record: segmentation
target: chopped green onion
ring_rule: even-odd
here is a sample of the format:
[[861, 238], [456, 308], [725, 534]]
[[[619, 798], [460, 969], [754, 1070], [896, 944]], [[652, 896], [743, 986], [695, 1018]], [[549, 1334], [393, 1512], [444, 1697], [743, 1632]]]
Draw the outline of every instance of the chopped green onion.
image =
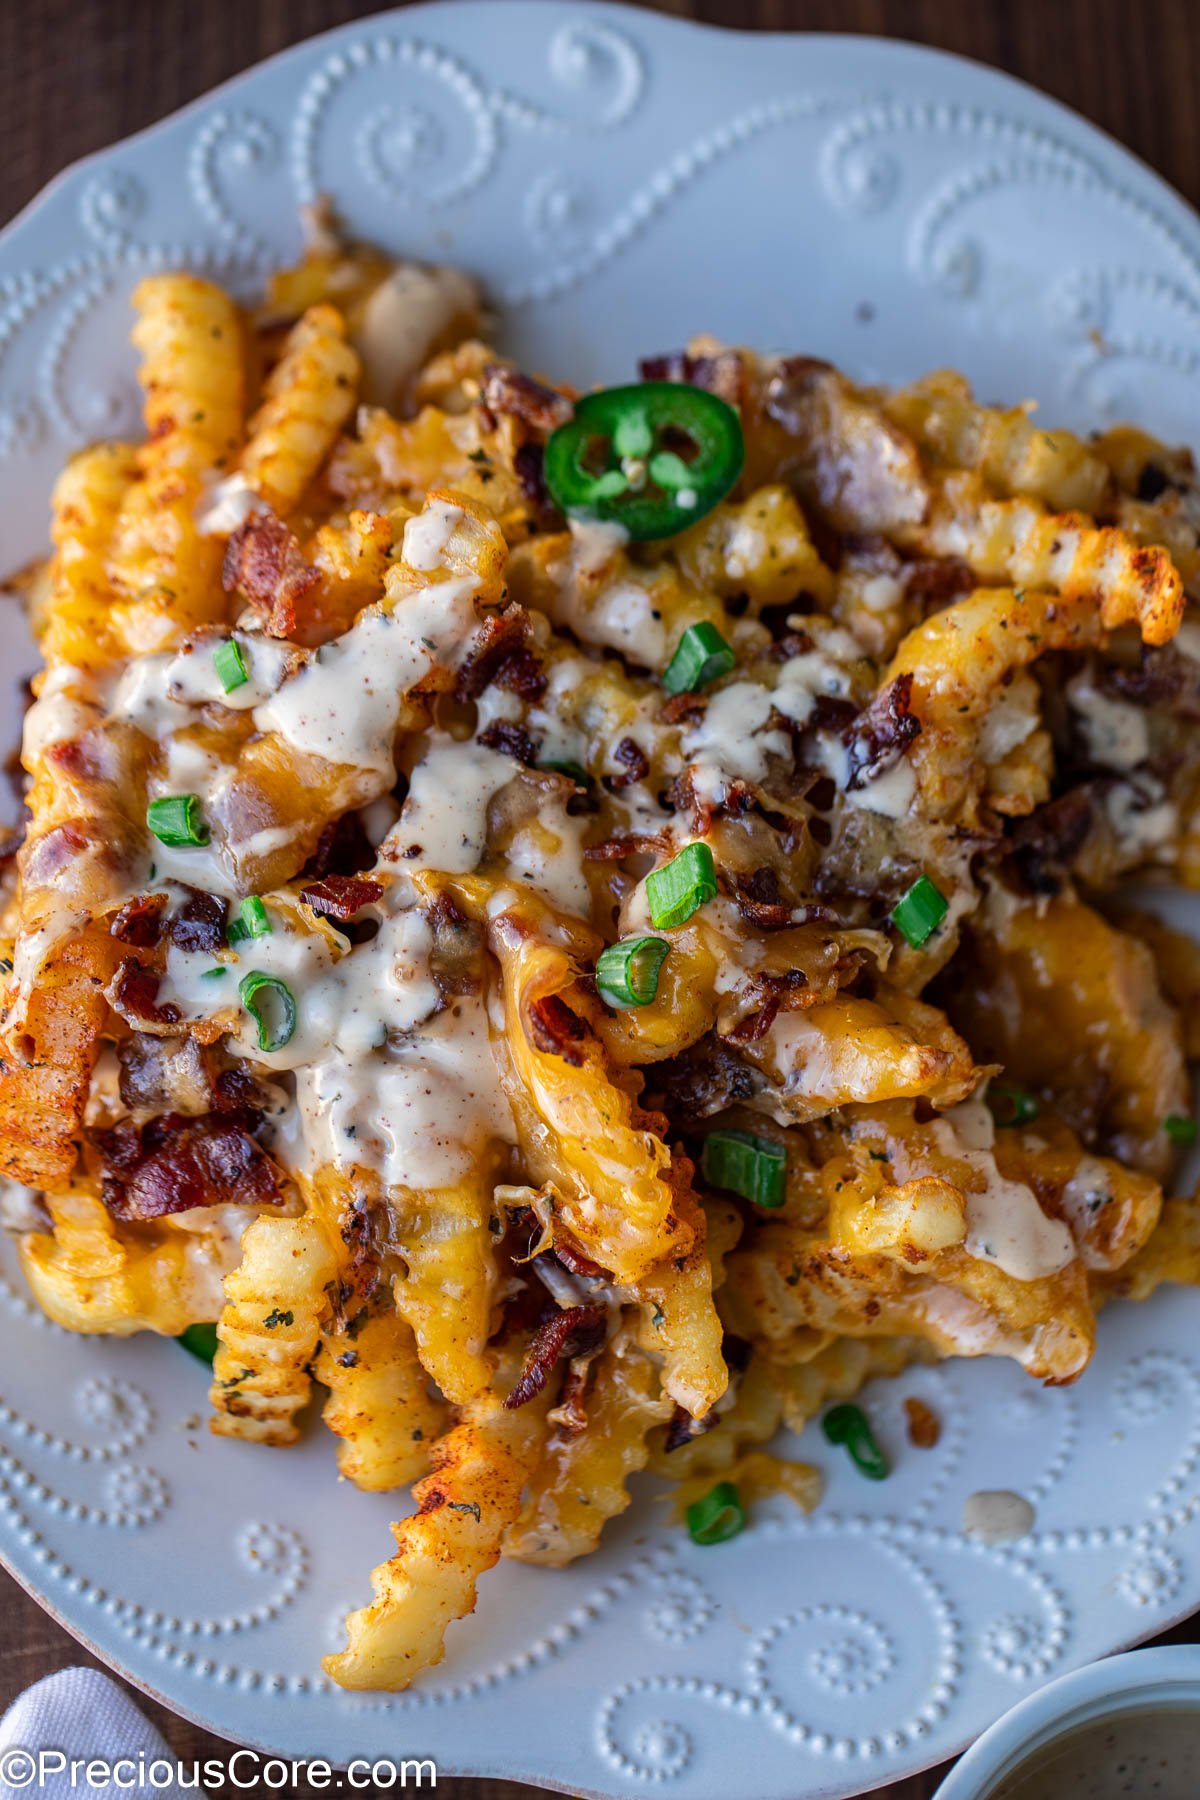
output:
[[157, 798], [149, 803], [146, 814], [146, 826], [160, 842], [171, 847], [200, 846], [209, 842], [209, 830], [201, 815], [201, 804], [198, 795], [191, 794]]
[[249, 676], [241, 648], [236, 640], [230, 639], [218, 644], [213, 653], [213, 664], [225, 692], [230, 693], [247, 683]]
[[224, 977], [228, 972], [227, 968], [223, 965], [218, 965], [202, 972], [200, 979], [209, 981]]
[[823, 1416], [822, 1427], [825, 1436], [831, 1444], [845, 1446], [856, 1465], [864, 1475], [873, 1480], [883, 1480], [890, 1474], [890, 1466], [874, 1435], [866, 1416], [858, 1404], [844, 1403], [833, 1407]]
[[606, 948], [596, 962], [596, 981], [600, 994], [608, 1004], [620, 1008], [644, 1006], [656, 998], [660, 968], [670, 949], [668, 941], [651, 935], [622, 940]]
[[186, 1328], [177, 1338], [177, 1342], [199, 1360], [212, 1364], [218, 1347], [216, 1327], [214, 1323], [197, 1323]]
[[746, 1522], [745, 1512], [737, 1488], [730, 1482], [724, 1481], [715, 1485], [705, 1496], [688, 1506], [686, 1513], [687, 1530], [695, 1544], [706, 1546], [722, 1543], [734, 1537], [744, 1529]]
[[546, 761], [537, 765], [540, 769], [561, 774], [573, 780], [577, 786], [586, 787], [591, 784], [591, 778], [586, 770], [578, 763], [571, 761]]
[[1032, 1122], [1039, 1116], [1041, 1108], [1040, 1103], [1036, 1096], [1020, 1086], [993, 1085], [988, 1088], [987, 1096], [988, 1104], [997, 1115], [998, 1122], [1006, 1126], [1017, 1126]]
[[683, 633], [662, 678], [667, 692], [672, 695], [695, 691], [730, 671], [736, 664], [735, 654], [719, 631], [707, 620], [688, 627]]
[[783, 1205], [786, 1195], [787, 1152], [783, 1145], [749, 1132], [733, 1130], [714, 1130], [705, 1138], [702, 1155], [702, 1168], [705, 1178], [711, 1185], [737, 1194], [763, 1208], [777, 1208]]
[[945, 897], [932, 881], [922, 874], [913, 884], [892, 910], [891, 917], [893, 923], [913, 948], [921, 947], [940, 924], [950, 908]]
[[1174, 1142], [1181, 1145], [1190, 1145], [1196, 1140], [1200, 1127], [1194, 1119], [1183, 1115], [1171, 1114], [1163, 1120], [1163, 1129]]
[[718, 890], [711, 848], [706, 843], [689, 843], [666, 865], [651, 872], [646, 879], [646, 892], [652, 925], [657, 929], [671, 928], [685, 922], [702, 905], [715, 898]]
[[[259, 1049], [268, 1052], [275, 1052], [286, 1046], [294, 1034], [297, 1021], [297, 1005], [292, 992], [280, 978], [260, 971], [250, 971], [239, 984], [239, 995], [244, 1006], [256, 1023]], [[278, 1017], [274, 1027], [264, 1014], [258, 997], [271, 995]]]
[[242, 901], [227, 928], [227, 940], [231, 946], [252, 938], [271, 934], [272, 928], [266, 907], [259, 896], [249, 896]]

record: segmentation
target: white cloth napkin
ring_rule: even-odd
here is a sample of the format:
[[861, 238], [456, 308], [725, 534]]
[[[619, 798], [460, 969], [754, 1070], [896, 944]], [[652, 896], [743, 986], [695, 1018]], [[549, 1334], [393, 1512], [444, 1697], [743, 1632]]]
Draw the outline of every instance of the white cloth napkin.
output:
[[[184, 1794], [176, 1779], [176, 1757], [166, 1742], [119, 1686], [99, 1670], [73, 1666], [38, 1681], [15, 1700], [0, 1721], [0, 1800], [149, 1800]], [[86, 1768], [78, 1765], [72, 1782], [70, 1761], [80, 1765], [100, 1762], [108, 1767], [108, 1779], [89, 1780]], [[188, 1784], [187, 1794], [204, 1798], [204, 1791]], [[93, 1777], [103, 1774], [98, 1766], [91, 1771]]]

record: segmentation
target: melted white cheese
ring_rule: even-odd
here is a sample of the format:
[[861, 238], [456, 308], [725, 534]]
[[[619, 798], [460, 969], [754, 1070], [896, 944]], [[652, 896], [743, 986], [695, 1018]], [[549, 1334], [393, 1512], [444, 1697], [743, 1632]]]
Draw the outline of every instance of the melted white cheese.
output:
[[78, 737], [101, 720], [103, 709], [102, 697], [97, 682], [86, 672], [67, 664], [46, 671], [42, 677], [38, 697], [27, 710], [23, 724], [22, 749], [23, 762], [28, 770], [54, 744]]
[[364, 397], [391, 406], [402, 400], [410, 382], [457, 319], [467, 320], [477, 309], [478, 299], [474, 285], [458, 270], [407, 263], [398, 265], [368, 298], [354, 342], [363, 362]]
[[849, 791], [846, 796], [848, 804], [856, 808], [894, 819], [906, 816], [916, 795], [916, 778], [914, 769], [906, 757], [902, 756], [893, 766], [860, 787]]

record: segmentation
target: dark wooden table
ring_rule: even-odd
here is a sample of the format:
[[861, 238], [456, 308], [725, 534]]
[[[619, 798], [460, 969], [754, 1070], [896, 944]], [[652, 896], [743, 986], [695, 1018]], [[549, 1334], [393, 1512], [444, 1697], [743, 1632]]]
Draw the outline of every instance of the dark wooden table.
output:
[[[136, 131], [270, 53], [338, 23], [381, 9], [357, 0], [0, 0], [0, 221], [9, 218], [69, 161]], [[708, 0], [669, 0], [661, 9], [713, 23], [759, 28], [877, 33], [924, 42], [998, 66], [1035, 84], [1107, 129], [1168, 178], [1192, 202], [1200, 205], [1200, 0]], [[94, 1661], [6, 1577], [0, 1573], [0, 1708], [32, 1681], [71, 1662]], [[220, 1754], [221, 1743], [148, 1700], [142, 1703], [182, 1759]], [[528, 1800], [538, 1791], [510, 1783], [464, 1781], [441, 1783], [461, 1800]], [[923, 1800], [936, 1786], [937, 1771], [887, 1789], [887, 1800]], [[1165, 1641], [1197, 1641], [1200, 1619], [1169, 1632]]]

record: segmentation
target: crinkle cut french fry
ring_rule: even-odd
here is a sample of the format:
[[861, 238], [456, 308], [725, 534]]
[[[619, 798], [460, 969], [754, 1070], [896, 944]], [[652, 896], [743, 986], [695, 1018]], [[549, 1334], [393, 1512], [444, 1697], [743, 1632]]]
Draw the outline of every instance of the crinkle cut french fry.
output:
[[454, 1403], [463, 1404], [487, 1388], [491, 1366], [486, 1347], [496, 1282], [495, 1242], [488, 1225], [494, 1211], [492, 1195], [496, 1176], [495, 1157], [487, 1156], [456, 1186], [430, 1190], [394, 1189], [388, 1193], [390, 1232], [403, 1269], [394, 1282], [396, 1308], [414, 1334], [423, 1363], [444, 1394]]
[[287, 335], [280, 358], [268, 376], [261, 406], [251, 421], [238, 468], [250, 487], [280, 515], [289, 514], [297, 505], [332, 448], [339, 431], [354, 409], [360, 372], [359, 358], [347, 341], [342, 315], [331, 305], [311, 306]]
[[298, 1218], [259, 1217], [243, 1236], [241, 1265], [225, 1280], [226, 1302], [218, 1322], [218, 1346], [210, 1395], [214, 1411], [209, 1426], [218, 1435], [277, 1445], [293, 1444], [299, 1436], [297, 1417], [312, 1390], [309, 1366], [316, 1352], [321, 1326], [329, 1311], [328, 1285], [338, 1279], [338, 1255], [318, 1220], [309, 1215]]
[[314, 1373], [329, 1392], [322, 1414], [325, 1425], [339, 1438], [338, 1463], [339, 1473], [365, 1491], [387, 1490], [419, 1478], [428, 1470], [430, 1445], [446, 1426], [446, 1407], [433, 1396], [409, 1327], [397, 1312], [386, 1310], [372, 1314], [356, 1331], [323, 1331]]
[[56, 547], [40, 645], [48, 667], [65, 664], [88, 671], [103, 669], [116, 652], [110, 634], [111, 593], [104, 563], [124, 498], [139, 469], [138, 453], [132, 445], [114, 442], [95, 445], [71, 458], [56, 482], [52, 502], [52, 539]]
[[523, 1490], [536, 1467], [544, 1437], [547, 1393], [523, 1407], [507, 1410], [501, 1400], [515, 1382], [520, 1362], [511, 1354], [501, 1364], [495, 1386], [464, 1409], [459, 1423], [433, 1446], [433, 1471], [412, 1490], [417, 1511], [393, 1527], [398, 1551], [372, 1572], [373, 1602], [347, 1617], [347, 1648], [322, 1660], [326, 1672], [341, 1688], [401, 1690], [408, 1687], [417, 1674], [443, 1660], [447, 1627], [473, 1610], [479, 1577], [498, 1562], [505, 1533], [519, 1515]]
[[593, 1363], [583, 1400], [586, 1428], [573, 1434], [560, 1430], [553, 1433], [527, 1486], [521, 1513], [504, 1538], [504, 1555], [548, 1566], [562, 1566], [595, 1549], [605, 1524], [629, 1506], [628, 1477], [645, 1466], [650, 1452], [649, 1433], [672, 1416], [673, 1404], [662, 1391], [658, 1370], [627, 1338], [617, 1336]]
[[133, 295], [138, 317], [132, 337], [143, 358], [141, 370], [148, 438], [138, 454], [141, 477], [125, 494], [115, 529], [110, 558], [110, 578], [118, 594], [113, 606], [113, 630], [131, 651], [154, 651], [176, 644], [189, 628], [224, 618], [226, 601], [220, 578], [223, 544], [200, 533], [196, 517], [207, 480], [230, 469], [241, 437], [245, 400], [242, 324], [233, 301], [217, 287], [192, 275], [149, 276]]

